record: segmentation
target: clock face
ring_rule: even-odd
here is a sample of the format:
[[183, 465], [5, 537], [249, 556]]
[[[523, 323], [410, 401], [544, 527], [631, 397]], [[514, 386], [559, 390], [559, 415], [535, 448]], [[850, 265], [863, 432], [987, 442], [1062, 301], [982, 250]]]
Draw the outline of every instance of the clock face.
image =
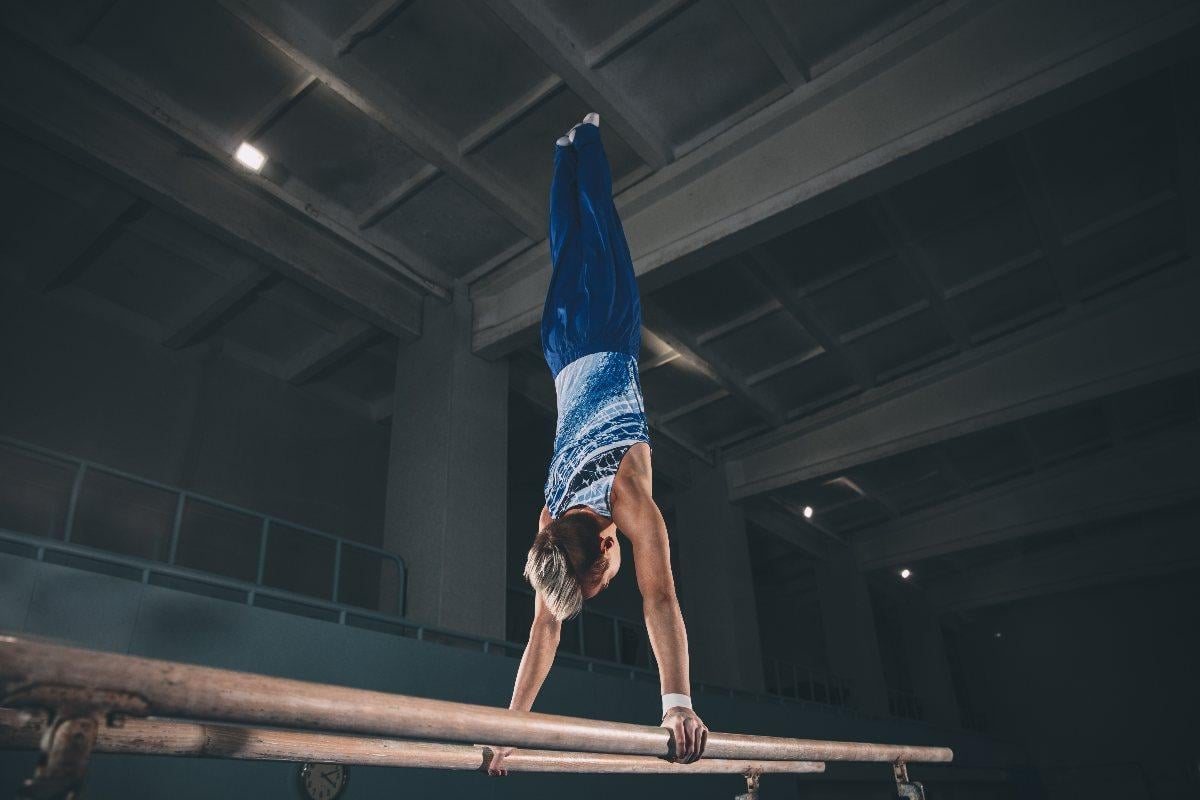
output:
[[314, 800], [336, 800], [345, 790], [349, 777], [349, 767], [345, 765], [331, 764], [307, 763], [300, 769], [300, 784], [309, 799]]

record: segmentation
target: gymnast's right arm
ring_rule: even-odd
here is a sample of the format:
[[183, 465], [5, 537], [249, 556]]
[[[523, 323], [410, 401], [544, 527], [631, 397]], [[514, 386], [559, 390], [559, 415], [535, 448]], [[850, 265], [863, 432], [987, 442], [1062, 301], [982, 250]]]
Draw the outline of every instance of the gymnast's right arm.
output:
[[[561, 635], [561, 623], [550, 611], [539, 594], [534, 599], [534, 615], [527, 644], [517, 674], [512, 697], [509, 706], [510, 710], [529, 711], [553, 663]], [[511, 753], [512, 748], [493, 748], [493, 755], [488, 765], [488, 774], [493, 775], [504, 775], [508, 772], [503, 765], [504, 757]], [[549, 516], [547, 510], [543, 508], [540, 528], [549, 522]]]

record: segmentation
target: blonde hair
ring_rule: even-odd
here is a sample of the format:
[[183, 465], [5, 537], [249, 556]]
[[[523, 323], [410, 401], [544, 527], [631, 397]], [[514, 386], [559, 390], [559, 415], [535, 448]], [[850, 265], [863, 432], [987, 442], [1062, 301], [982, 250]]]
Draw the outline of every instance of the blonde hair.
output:
[[557, 620], [562, 621], [575, 616], [582, 610], [584, 589], [593, 585], [599, 580], [605, 568], [598, 534], [602, 528], [600, 521], [590, 514], [571, 514], [558, 518], [539, 531], [528, 554], [523, 574]]

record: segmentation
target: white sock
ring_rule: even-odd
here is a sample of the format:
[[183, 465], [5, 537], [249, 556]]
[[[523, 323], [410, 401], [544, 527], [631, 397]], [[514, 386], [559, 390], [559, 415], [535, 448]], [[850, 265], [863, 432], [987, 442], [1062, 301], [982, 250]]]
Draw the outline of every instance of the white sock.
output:
[[590, 124], [599, 127], [600, 121], [599, 113], [591, 112], [585, 116], [581, 122], [575, 125], [556, 141], [557, 146], [567, 146], [573, 143], [576, 130], [581, 124]]

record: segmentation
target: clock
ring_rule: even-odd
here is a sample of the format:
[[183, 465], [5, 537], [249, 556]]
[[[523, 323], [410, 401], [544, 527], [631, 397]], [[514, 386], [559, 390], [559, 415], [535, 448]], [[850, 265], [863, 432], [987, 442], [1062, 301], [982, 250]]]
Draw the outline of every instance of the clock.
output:
[[349, 779], [349, 766], [338, 764], [304, 763], [299, 772], [299, 782], [304, 795], [311, 800], [335, 800], [344, 793]]

